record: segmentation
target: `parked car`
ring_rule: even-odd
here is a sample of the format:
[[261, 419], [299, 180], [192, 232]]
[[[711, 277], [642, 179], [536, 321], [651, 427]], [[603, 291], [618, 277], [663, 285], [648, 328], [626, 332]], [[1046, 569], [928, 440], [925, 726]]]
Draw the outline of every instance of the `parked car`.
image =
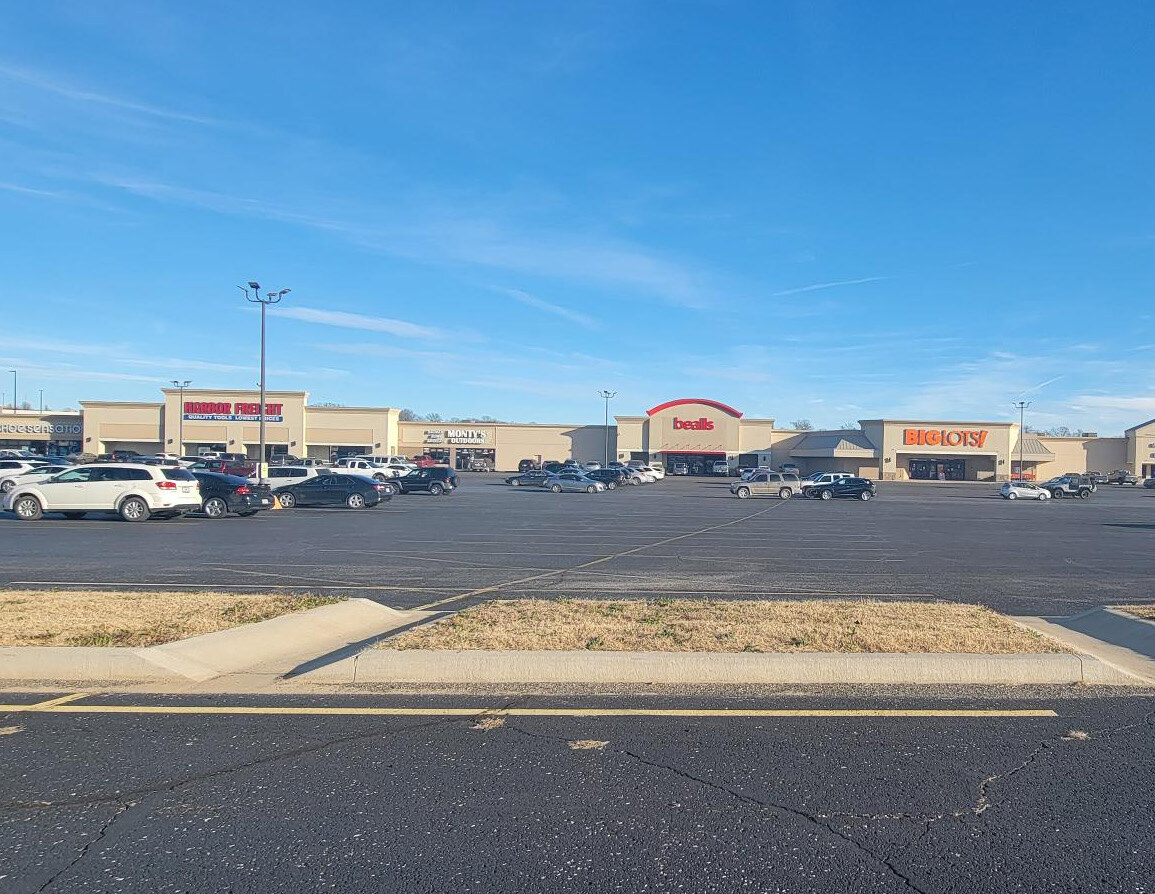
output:
[[1096, 478], [1090, 474], [1077, 472], [1068, 472], [1051, 480], [1068, 479], [1078, 482], [1089, 488], [1092, 493], [1096, 492], [1098, 488], [1098, 483]]
[[547, 461], [542, 466], [542, 470], [552, 473], [557, 473], [566, 469], [569, 468], [566, 464], [556, 461]]
[[1051, 496], [1057, 499], [1064, 497], [1077, 497], [1081, 499], [1088, 499], [1094, 490], [1086, 477], [1080, 474], [1067, 474], [1042, 483], [1040, 486], [1049, 492]]
[[584, 463], [580, 464], [583, 471], [588, 472], [599, 470], [602, 468], [601, 463], [594, 461]]
[[334, 471], [346, 472], [363, 476], [380, 482], [400, 476], [397, 471], [365, 459], [347, 457], [340, 460], [334, 467]]
[[279, 453], [271, 456], [268, 463], [270, 467], [293, 465], [297, 465], [301, 462], [300, 458], [290, 454], [284, 453]]
[[685, 476], [689, 475], [689, 465], [684, 462], [674, 462], [671, 467], [671, 474], [677, 476]]
[[653, 476], [655, 481], [657, 480], [661, 480], [665, 477], [666, 473], [663, 467], [658, 464], [649, 464], [639, 468], [640, 472], [647, 473]]
[[23, 471], [0, 473], [0, 494], [6, 494], [19, 484], [43, 481], [71, 468], [66, 465], [37, 464]]
[[1109, 483], [1107, 475], [1099, 471], [1087, 471], [1086, 475], [1096, 486]]
[[493, 462], [487, 458], [477, 457], [471, 457], [466, 465], [466, 470], [474, 472], [488, 472], [493, 471]]
[[619, 471], [623, 473], [623, 484], [631, 486], [636, 486], [648, 483], [646, 477], [636, 469], [632, 468], [621, 468]]
[[1023, 499], [1044, 501], [1051, 499], [1051, 493], [1044, 488], [1032, 483], [1020, 481], [1007, 481], [1001, 487], [999, 493], [1005, 499], [1010, 500]]
[[138, 463], [143, 461], [148, 458], [134, 450], [117, 449], [112, 451], [108, 454], [108, 462], [119, 463], [125, 462], [128, 463]]
[[244, 462], [239, 462], [227, 459], [208, 459], [193, 464], [187, 467], [191, 472], [206, 471], [234, 475], [242, 477], [250, 477], [256, 474], [257, 468], [256, 463]]
[[1107, 475], [1107, 482], [1111, 484], [1136, 486], [1139, 482], [1139, 478], [1135, 475], [1125, 470], [1114, 470]]
[[597, 469], [585, 473], [587, 477], [604, 484], [607, 490], [613, 490], [620, 486], [628, 479], [628, 475], [621, 469]]
[[730, 492], [742, 499], [760, 495], [775, 495], [782, 499], [789, 499], [796, 494], [803, 493], [800, 481], [797, 475], [769, 470], [762, 470], [747, 480], [734, 481], [730, 486]]
[[333, 507], [344, 506], [351, 509], [360, 509], [373, 507], [391, 499], [392, 493], [388, 484], [376, 481], [362, 475], [342, 473], [325, 473], [276, 489], [276, 496], [283, 508], [290, 509], [298, 506]]
[[[19, 459], [7, 457], [5, 458], [0, 458], [0, 477], [8, 477], [26, 473], [50, 464], [37, 460]], [[2, 483], [0, 485], [0, 492], [4, 492]]]
[[530, 471], [539, 470], [541, 467], [539, 463], [532, 459], [524, 459], [518, 462], [518, 472], [522, 473]]
[[244, 517], [253, 516], [259, 511], [273, 508], [273, 498], [270, 486], [251, 482], [246, 478], [238, 476], [211, 472], [194, 472], [193, 475], [200, 484], [201, 510], [209, 519], [220, 519], [231, 513]]
[[794, 463], [784, 463], [779, 467], [779, 471], [797, 475], [801, 477], [800, 467]]
[[528, 470], [520, 474], [506, 478], [506, 483], [512, 486], [542, 486], [549, 477], [550, 473], [540, 470]]
[[712, 474], [724, 476], [729, 476], [730, 466], [727, 460], [715, 460], [712, 466]]
[[357, 459], [366, 460], [377, 465], [383, 466], [400, 465], [409, 468], [417, 468], [416, 464], [406, 457], [393, 455], [371, 455], [364, 454], [346, 458], [350, 459]]
[[824, 484], [828, 484], [841, 479], [853, 477], [850, 473], [836, 472], [817, 472], [801, 480], [802, 493], [806, 493], [810, 488]]
[[47, 512], [60, 512], [70, 519], [78, 519], [90, 512], [119, 514], [125, 521], [138, 522], [152, 517], [175, 517], [200, 508], [199, 482], [185, 469], [134, 464], [105, 464], [79, 465], [44, 481], [18, 485], [4, 497], [3, 507], [25, 521], [37, 520]]
[[849, 477], [809, 489], [808, 496], [826, 501], [836, 498], [854, 498], [864, 501], [868, 501], [876, 495], [876, 488], [873, 480], [857, 477]]
[[548, 489], [554, 493], [575, 492], [598, 493], [606, 490], [605, 485], [576, 471], [572, 472], [566, 471], [551, 476], [544, 485]]
[[391, 493], [404, 493], [425, 492], [437, 496], [449, 494], [458, 487], [458, 478], [453, 470], [443, 466], [418, 469], [397, 478], [389, 479], [383, 486]]
[[308, 466], [286, 466], [270, 467], [267, 476], [271, 487], [275, 490], [293, 483], [298, 483], [309, 478], [315, 477], [321, 473], [316, 467]]

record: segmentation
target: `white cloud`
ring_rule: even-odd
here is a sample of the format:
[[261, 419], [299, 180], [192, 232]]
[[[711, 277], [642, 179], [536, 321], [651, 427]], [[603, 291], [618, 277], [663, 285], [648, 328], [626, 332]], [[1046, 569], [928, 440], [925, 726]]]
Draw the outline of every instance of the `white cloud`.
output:
[[436, 328], [423, 326], [405, 321], [341, 311], [325, 310], [306, 307], [274, 307], [269, 309], [269, 313], [276, 316], [319, 325], [384, 333], [404, 338], [413, 338], [434, 340], [448, 337], [449, 333]]
[[574, 322], [588, 329], [595, 329], [600, 327], [599, 323], [589, 316], [562, 306], [548, 302], [521, 290], [509, 288], [494, 287], [494, 290], [510, 296], [517, 301], [534, 308]]
[[780, 297], [839, 287], [864, 284], [888, 280], [892, 278], [887, 276], [876, 276], [850, 280], [823, 282], [772, 293], [772, 297]]

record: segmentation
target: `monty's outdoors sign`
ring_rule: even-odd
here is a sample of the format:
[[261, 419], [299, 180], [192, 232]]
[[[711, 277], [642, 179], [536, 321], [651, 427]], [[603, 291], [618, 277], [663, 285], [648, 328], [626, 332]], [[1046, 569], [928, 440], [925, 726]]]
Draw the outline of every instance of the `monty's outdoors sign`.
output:
[[487, 433], [483, 430], [461, 429], [447, 429], [443, 430], [424, 430], [424, 443], [434, 444], [438, 443], [461, 444], [484, 444], [487, 439]]
[[960, 447], [982, 448], [989, 434], [989, 430], [909, 429], [904, 429], [903, 438], [903, 445]]
[[[199, 421], [252, 422], [260, 420], [260, 404], [255, 402], [186, 401], [183, 405], [183, 415], [186, 420]], [[283, 403], [265, 403], [265, 422], [283, 422]]]

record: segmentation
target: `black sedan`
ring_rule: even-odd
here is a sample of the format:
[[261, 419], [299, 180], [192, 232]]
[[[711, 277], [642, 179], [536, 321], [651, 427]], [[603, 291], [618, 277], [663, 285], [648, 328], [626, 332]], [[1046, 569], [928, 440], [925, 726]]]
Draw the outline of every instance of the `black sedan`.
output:
[[353, 509], [373, 507], [391, 498], [391, 491], [387, 485], [362, 476], [349, 474], [323, 474], [276, 489], [275, 493], [283, 508], [289, 509], [299, 506], [339, 507], [343, 506]]
[[515, 487], [520, 486], [539, 487], [543, 485], [547, 478], [550, 478], [549, 473], [541, 470], [530, 470], [518, 475], [512, 476], [506, 479], [506, 483]]
[[854, 498], [863, 501], [869, 501], [875, 496], [876, 492], [874, 481], [864, 478], [852, 477], [837, 480], [817, 487], [810, 488], [807, 492], [810, 497], [826, 501], [835, 498]]
[[199, 484], [202, 503], [202, 511], [207, 518], [214, 519], [223, 518], [231, 512], [244, 517], [250, 517], [262, 510], [267, 510], [273, 508], [273, 499], [269, 485], [254, 484], [244, 477], [222, 473], [197, 471], [192, 473]]

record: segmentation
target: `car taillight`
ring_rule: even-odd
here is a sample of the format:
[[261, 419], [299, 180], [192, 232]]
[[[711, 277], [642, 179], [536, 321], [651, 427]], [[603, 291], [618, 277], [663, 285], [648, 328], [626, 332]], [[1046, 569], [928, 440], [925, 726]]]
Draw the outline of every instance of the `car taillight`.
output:
[[159, 489], [170, 490], [175, 490], [177, 486], [173, 481], [164, 480], [156, 482], [156, 484]]
[[391, 489], [386, 485], [378, 483], [374, 485], [374, 489], [378, 491], [387, 491]]
[[250, 488], [246, 485], [241, 485], [235, 489], [234, 493], [239, 494], [247, 494], [251, 492]]

